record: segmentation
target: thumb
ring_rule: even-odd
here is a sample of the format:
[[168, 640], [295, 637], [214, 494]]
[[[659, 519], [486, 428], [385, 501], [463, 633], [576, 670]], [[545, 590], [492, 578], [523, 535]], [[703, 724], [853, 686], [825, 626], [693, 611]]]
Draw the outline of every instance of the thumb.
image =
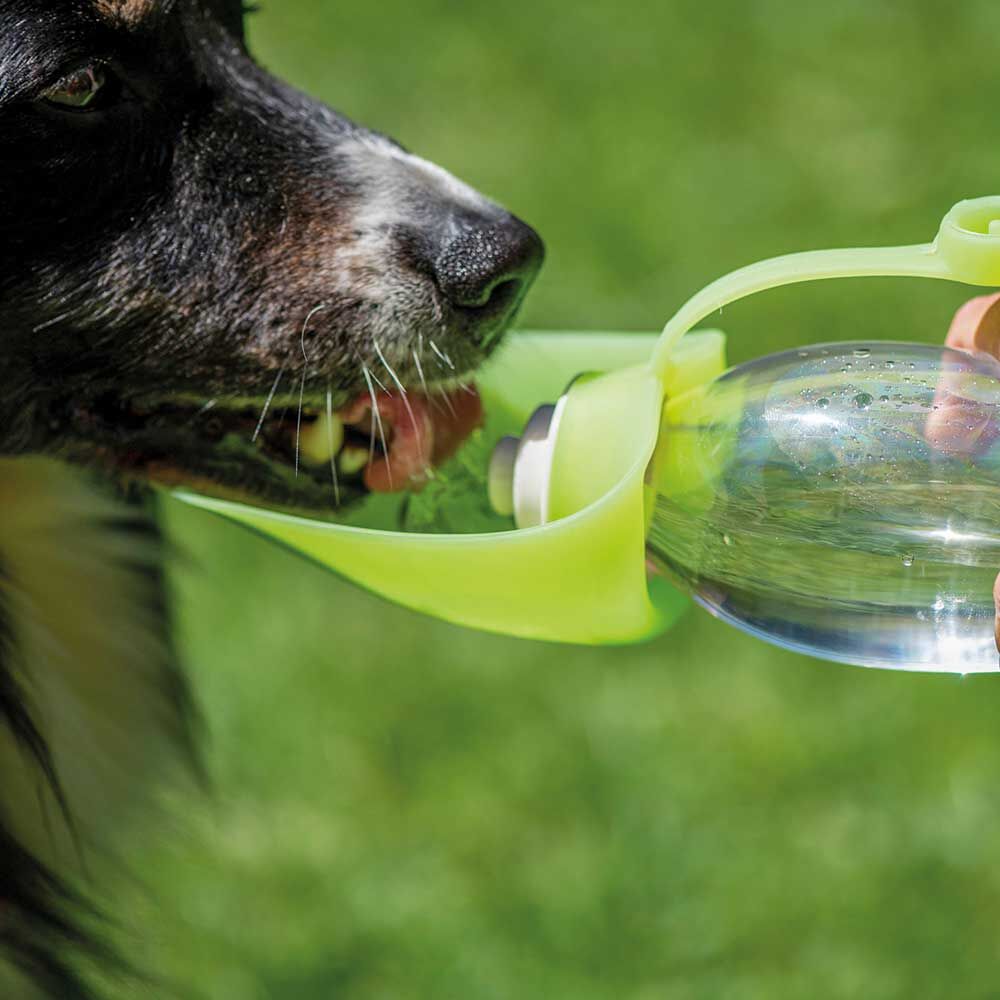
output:
[[1000, 293], [975, 297], [964, 304], [955, 314], [946, 338], [946, 346], [969, 351], [981, 351], [1000, 358]]

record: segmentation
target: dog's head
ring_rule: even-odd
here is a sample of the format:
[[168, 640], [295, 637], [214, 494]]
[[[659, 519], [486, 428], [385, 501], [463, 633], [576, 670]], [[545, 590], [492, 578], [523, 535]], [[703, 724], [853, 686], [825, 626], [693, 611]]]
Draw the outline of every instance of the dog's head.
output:
[[287, 507], [327, 510], [334, 504], [333, 477], [341, 500], [419, 479], [425, 463], [446, 456], [479, 418], [478, 399], [458, 386], [496, 346], [540, 266], [543, 250], [535, 231], [441, 169], [291, 88], [256, 66], [245, 49], [240, 0], [1, 0], [0, 7], [0, 353], [5, 374], [0, 413], [0, 450], [46, 452], [132, 475]]

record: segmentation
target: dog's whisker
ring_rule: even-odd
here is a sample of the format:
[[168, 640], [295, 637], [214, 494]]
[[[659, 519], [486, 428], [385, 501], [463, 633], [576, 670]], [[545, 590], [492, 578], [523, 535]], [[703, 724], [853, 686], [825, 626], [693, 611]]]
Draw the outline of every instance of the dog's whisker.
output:
[[432, 350], [442, 362], [444, 364], [449, 368], [454, 371], [455, 367], [448, 356], [439, 348], [431, 338], [429, 343]]
[[307, 315], [303, 323], [300, 333], [300, 345], [303, 361], [296, 425], [295, 456], [295, 477], [299, 476], [300, 462], [301, 429], [304, 400], [304, 390], [310, 361], [305, 346], [305, 336], [310, 322], [315, 315], [330, 307], [325, 303], [321, 303], [312, 309]]
[[395, 371], [387, 361], [379, 345], [373, 338], [373, 343], [376, 353], [400, 392], [403, 404], [410, 419], [412, 427], [417, 434], [418, 455], [420, 462], [424, 463], [424, 458], [422, 442], [422, 436], [419, 431], [415, 414], [411, 406], [406, 389]]
[[412, 355], [424, 395], [429, 396], [430, 394], [419, 355], [416, 350], [412, 350]]
[[377, 341], [373, 337], [373, 344], [376, 354], [388, 373], [392, 380], [399, 389], [402, 395], [406, 396], [406, 390], [399, 378], [397, 374], [388, 362]]
[[[203, 416], [215, 408], [219, 401], [217, 398], [212, 398], [205, 403], [185, 422], [184, 426], [186, 429], [191, 427]], [[231, 395], [224, 398], [226, 402], [234, 397]]]
[[307, 315], [303, 323], [300, 334], [300, 347], [303, 357], [304, 363], [309, 364], [309, 359], [305, 347], [305, 336], [309, 324], [314, 316], [320, 312], [329, 308], [329, 304], [325, 303], [321, 303], [313, 308]]
[[336, 506], [339, 507], [341, 502], [338, 476], [336, 465], [336, 457], [334, 453], [333, 424], [333, 419], [332, 392], [328, 383], [326, 394], [327, 429], [328, 443], [328, 447], [330, 454], [330, 463], [333, 485], [335, 501]]
[[413, 358], [420, 382], [425, 396], [433, 407], [441, 413], [441, 407], [435, 400], [434, 395], [429, 388], [418, 352], [415, 349], [412, 353]]
[[449, 395], [443, 389], [440, 393], [440, 397], [451, 415], [453, 419], [457, 419], [457, 415], [453, 405], [450, 400]]
[[298, 478], [300, 462], [300, 453], [301, 431], [302, 418], [304, 399], [304, 392], [307, 372], [304, 365], [300, 382], [300, 388], [296, 427], [295, 454], [295, 476]]
[[284, 364], [279, 370], [276, 376], [264, 403], [252, 440], [256, 442], [264, 423], [267, 414], [284, 372]]
[[372, 411], [373, 417], [372, 434], [370, 442], [370, 452], [369, 461], [373, 461], [374, 455], [375, 431], [377, 429], [383, 449], [386, 468], [390, 486], [392, 486], [392, 479], [391, 466], [389, 462], [388, 451], [380, 409], [372, 381], [373, 377], [366, 365], [362, 365], [363, 372], [369, 391], [372, 403]]

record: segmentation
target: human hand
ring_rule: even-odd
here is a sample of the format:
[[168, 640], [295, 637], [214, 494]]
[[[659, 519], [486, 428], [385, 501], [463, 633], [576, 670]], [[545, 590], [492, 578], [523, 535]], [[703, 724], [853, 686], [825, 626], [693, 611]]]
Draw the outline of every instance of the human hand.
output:
[[[945, 342], [946, 346], [968, 351], [981, 351], [1000, 359], [1000, 292], [972, 298], [958, 310], [952, 320]], [[949, 422], [947, 411], [949, 407], [957, 405], [969, 408], [968, 401], [958, 401], [948, 394], [947, 386], [943, 384], [937, 392], [943, 408], [934, 413], [928, 423], [928, 439], [941, 446], [940, 433], [936, 430]], [[982, 445], [981, 438], [974, 433], [981, 426], [992, 425], [990, 421], [972, 419], [972, 430], [960, 440], [952, 438], [944, 445], [951, 451], [967, 452]], [[993, 594], [996, 611], [995, 634], [998, 651], [1000, 651], [1000, 574], [994, 582]], [[950, 421], [952, 426], [956, 426], [955, 421]]]

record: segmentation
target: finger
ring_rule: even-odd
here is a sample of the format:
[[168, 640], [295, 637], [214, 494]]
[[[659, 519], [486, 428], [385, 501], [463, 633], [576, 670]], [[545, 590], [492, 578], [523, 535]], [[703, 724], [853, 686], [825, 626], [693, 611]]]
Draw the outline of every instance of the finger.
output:
[[995, 605], [995, 639], [998, 651], [1000, 653], [1000, 576], [998, 576], [994, 584], [993, 594]]
[[957, 349], [981, 351], [1000, 358], [1000, 292], [971, 299], [956, 312], [946, 338], [946, 345]]

